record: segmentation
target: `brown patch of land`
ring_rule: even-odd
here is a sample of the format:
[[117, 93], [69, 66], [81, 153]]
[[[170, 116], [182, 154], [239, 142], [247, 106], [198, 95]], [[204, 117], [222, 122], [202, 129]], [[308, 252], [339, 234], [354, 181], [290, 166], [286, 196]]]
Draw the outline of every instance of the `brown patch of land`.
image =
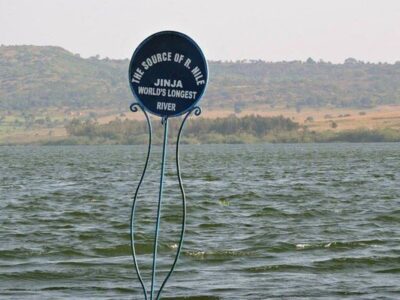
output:
[[[282, 107], [272, 109], [267, 106], [261, 106], [256, 108], [244, 110], [239, 113], [235, 113], [231, 110], [225, 109], [210, 109], [204, 108], [201, 117], [206, 118], [221, 118], [234, 114], [238, 117], [242, 117], [248, 115], [257, 115], [270, 117], [275, 116], [282, 116], [290, 118], [295, 122], [306, 126], [311, 130], [318, 131], [333, 130], [338, 131], [358, 129], [358, 128], [371, 129], [389, 128], [393, 129], [400, 130], [400, 105], [389, 105], [366, 109], [342, 108], [304, 108], [299, 111]], [[42, 128], [36, 125], [30, 128], [26, 128], [26, 126], [15, 124], [18, 121], [24, 122], [21, 113], [17, 112], [9, 112], [0, 124], [0, 144], [27, 144], [34, 143], [45, 140], [56, 140], [68, 137], [66, 130], [63, 125], [59, 124], [50, 128]], [[49, 117], [54, 122], [55, 120], [67, 122], [75, 118], [86, 119], [90, 118], [95, 119], [101, 124], [105, 124], [116, 119], [144, 120], [144, 115], [140, 112], [134, 113], [127, 111], [123, 113], [105, 109], [94, 111], [92, 110], [72, 111], [65, 108], [50, 108], [50, 109], [32, 112], [36, 119]]]
[[[336, 130], [340, 131], [361, 128], [375, 129], [382, 128], [396, 128], [400, 129], [400, 105], [390, 105], [366, 109], [344, 108], [331, 108], [327, 107], [321, 108], [305, 108], [298, 111], [294, 109], [280, 108], [260, 107], [244, 110], [239, 113], [235, 113], [231, 110], [225, 109], [203, 109], [201, 117], [214, 119], [228, 116], [234, 114], [238, 117], [242, 117], [248, 115], [257, 115], [269, 117], [276, 116], [282, 116], [290, 118], [294, 121], [311, 129], [317, 131], [322, 131], [332, 129], [332, 122], [337, 124]], [[117, 118], [135, 120], [143, 120], [144, 118], [140, 112], [136, 113], [127, 112], [123, 115], [112, 113], [98, 118], [98, 123], [107, 123]]]
[[44, 128], [39, 129], [29, 129], [13, 130], [12, 132], [4, 133], [0, 133], [0, 144], [34, 144], [40, 141], [51, 140], [55, 140], [65, 138], [68, 136], [65, 128], [54, 128], [50, 129]]
[[[313, 108], [305, 108], [299, 111], [293, 109], [279, 108], [273, 109], [266, 107], [260, 107], [256, 109], [245, 110], [235, 115], [241, 117], [252, 114], [271, 117], [281, 115], [290, 118], [294, 121], [302, 125], [306, 125], [310, 130], [321, 131], [332, 129], [332, 124], [336, 123], [337, 126], [335, 130], [339, 131], [356, 129], [361, 128], [374, 129], [385, 128], [400, 129], [400, 105], [382, 106], [369, 109], [340, 108], [321, 108], [317, 109]], [[217, 110], [213, 111], [204, 111], [202, 117], [210, 118], [225, 117], [233, 113], [232, 111], [224, 110]]]

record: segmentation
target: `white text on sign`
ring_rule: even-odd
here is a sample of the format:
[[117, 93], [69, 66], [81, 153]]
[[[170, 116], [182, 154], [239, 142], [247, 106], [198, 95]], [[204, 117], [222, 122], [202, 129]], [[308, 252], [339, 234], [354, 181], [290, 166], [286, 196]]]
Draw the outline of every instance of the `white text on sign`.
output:
[[184, 65], [184, 67], [191, 71], [192, 74], [197, 86], [204, 85], [206, 84], [203, 73], [202, 73], [201, 69], [197, 66], [192, 67], [191, 65], [192, 59], [185, 57], [185, 55], [179, 53], [165, 52], [157, 53], [150, 56], [145, 59], [141, 62], [140, 67], [136, 68], [130, 82], [134, 83], [139, 84], [145, 73], [147, 71], [152, 67], [160, 63], [171, 62]]

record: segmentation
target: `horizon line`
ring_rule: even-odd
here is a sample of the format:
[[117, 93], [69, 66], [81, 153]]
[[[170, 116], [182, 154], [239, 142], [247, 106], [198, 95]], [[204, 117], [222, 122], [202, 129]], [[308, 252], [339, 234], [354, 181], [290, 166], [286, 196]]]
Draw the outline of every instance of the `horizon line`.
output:
[[[345, 59], [341, 62], [332, 62], [328, 60], [325, 60], [322, 58], [315, 59], [310, 56], [305, 60], [298, 59], [284, 60], [277, 60], [269, 61], [264, 59], [258, 58], [248, 58], [226, 59], [207, 59], [207, 61], [214, 63], [245, 63], [249, 64], [254, 63], [306, 63], [341, 65], [348, 64], [378, 64], [395, 65], [400, 64], [400, 58], [394, 62], [382, 61], [373, 62], [369, 61], [359, 60], [354, 57], [350, 56]], [[113, 58], [106, 56], [101, 56], [100, 54], [96, 54], [91, 56], [83, 56], [79, 53], [71, 51], [67, 49], [62, 46], [54, 45], [46, 45], [24, 44], [0, 44], [0, 48], [7, 47], [26, 47], [59, 48], [68, 52], [83, 59], [111, 60], [130, 60], [130, 57], [120, 58]], [[351, 62], [346, 62], [347, 60], [351, 60]]]

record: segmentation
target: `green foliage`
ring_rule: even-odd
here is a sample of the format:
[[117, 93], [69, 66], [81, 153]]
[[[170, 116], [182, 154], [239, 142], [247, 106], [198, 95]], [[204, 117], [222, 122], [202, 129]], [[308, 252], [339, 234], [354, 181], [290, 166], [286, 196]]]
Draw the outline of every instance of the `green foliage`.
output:
[[384, 129], [377, 129], [373, 130], [367, 129], [359, 129], [342, 131], [337, 133], [328, 135], [323, 133], [316, 137], [315, 141], [320, 142], [361, 142], [359, 143], [368, 142], [400, 142], [400, 130], [388, 129]]
[[367, 129], [355, 129], [353, 130], [348, 130], [339, 132], [335, 132], [330, 130], [322, 132], [315, 132], [306, 130], [304, 131], [281, 131], [267, 136], [267, 141], [274, 143], [308, 143], [313, 142], [317, 143], [340, 142], [362, 143], [381, 142], [400, 142], [400, 131], [391, 129], [377, 129], [373, 130]]
[[[298, 143], [321, 142], [400, 142], [400, 131], [392, 129], [378, 129], [374, 130], [364, 129], [359, 129], [337, 132], [330, 130], [322, 132], [314, 132], [301, 127], [289, 119], [281, 117], [269, 117], [251, 116], [238, 118], [233, 115], [225, 118], [213, 119], [191, 119], [185, 128], [183, 143], [198, 144], [217, 144], [221, 143], [232, 144], [269, 142], [274, 143]], [[100, 124], [92, 120], [83, 121], [75, 119], [66, 126], [67, 131], [70, 135], [72, 143], [97, 144], [147, 144], [147, 125], [144, 121], [126, 120], [117, 119], [106, 124]], [[162, 127], [158, 124], [153, 124], [154, 133], [153, 140], [157, 145], [162, 142]], [[170, 123], [171, 134], [176, 134], [179, 128], [180, 120], [172, 119]]]
[[292, 108], [300, 112], [303, 107], [348, 107], [369, 108], [377, 105], [392, 104], [400, 104], [400, 88], [398, 84], [400, 77], [400, 63], [392, 64], [377, 64], [365, 63], [351, 60], [344, 64], [333, 64], [325, 62], [316, 62], [310, 59], [306, 62], [297, 61], [287, 62], [268, 63], [262, 61], [226, 63], [210, 62], [211, 79], [205, 102], [211, 106], [224, 107], [228, 103], [231, 108], [236, 102], [245, 103], [247, 108], [256, 105], [268, 104], [272, 107], [278, 106]]
[[83, 59], [59, 47], [17, 46], [0, 46], [0, 108], [17, 110], [31, 108], [37, 108], [53, 106], [58, 107], [68, 106], [72, 108], [97, 107], [103, 107], [111, 105], [120, 106], [127, 105], [130, 94], [127, 87], [126, 67], [129, 60], [100, 60], [96, 58]]
[[[209, 107], [231, 109], [237, 112], [243, 109], [266, 104], [272, 107], [278, 106], [296, 108], [299, 112], [302, 107], [318, 107], [323, 106], [367, 108], [382, 104], [400, 104], [400, 64], [376, 64], [364, 63], [349, 57], [344, 64], [333, 64], [321, 61], [317, 62], [310, 58], [305, 62], [298, 61], [269, 63], [260, 60], [229, 62], [210, 62], [210, 84], [202, 104]], [[16, 109], [39, 108], [52, 106], [59, 107], [67, 106], [74, 109], [111, 107], [116, 108], [126, 108], [133, 100], [129, 87], [127, 77], [129, 60], [100, 59], [98, 56], [84, 59], [58, 47], [20, 46], [0, 46], [0, 109]]]
[[[185, 131], [185, 136], [186, 142], [197, 143], [252, 143], [262, 141], [266, 136], [272, 132], [289, 131], [297, 130], [299, 126], [288, 118], [281, 117], [271, 117], [249, 116], [240, 118], [233, 115], [225, 118], [209, 119], [194, 119], [186, 124]], [[99, 124], [95, 121], [91, 120], [82, 121], [78, 119], [73, 119], [66, 127], [68, 134], [77, 137], [86, 137], [90, 140], [97, 139], [104, 139], [113, 141], [118, 144], [144, 144], [147, 140], [147, 124], [143, 121], [115, 119], [107, 124]], [[154, 126], [154, 141], [161, 143], [162, 131], [161, 126]], [[179, 129], [180, 121], [175, 119], [170, 121], [170, 129], [172, 133], [176, 133]]]

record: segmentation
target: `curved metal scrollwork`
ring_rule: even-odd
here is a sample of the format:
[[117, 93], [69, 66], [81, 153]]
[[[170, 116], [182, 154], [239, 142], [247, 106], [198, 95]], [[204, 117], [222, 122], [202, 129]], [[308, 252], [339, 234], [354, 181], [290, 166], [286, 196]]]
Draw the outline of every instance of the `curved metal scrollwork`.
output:
[[180, 169], [179, 152], [179, 148], [181, 135], [186, 121], [193, 112], [195, 116], [199, 116], [201, 113], [201, 107], [196, 106], [186, 113], [180, 126], [177, 137], [176, 148], [176, 164], [177, 174], [179, 186], [181, 192], [182, 200], [182, 221], [180, 239], [178, 245], [176, 254], [172, 265], [170, 270], [161, 285], [156, 297], [156, 300], [158, 300], [165, 285], [172, 274], [179, 258], [181, 251], [183, 243], [185, 230], [186, 226], [186, 196], [183, 185], [181, 175]]
[[[179, 157], [179, 148], [182, 132], [187, 119], [192, 113], [196, 116], [201, 115], [201, 108], [197, 106], [186, 113], [183, 119], [178, 132], [176, 144], [176, 165], [178, 181], [182, 199], [182, 220], [180, 236], [176, 254], [172, 265], [167, 275], [161, 285], [157, 294], [156, 295], [155, 300], [159, 299], [162, 291], [174, 270], [180, 255], [183, 243], [186, 224], [186, 197], [181, 177]], [[133, 260], [136, 272], [144, 293], [144, 300], [148, 299], [148, 293], [143, 281], [137, 261], [136, 256], [134, 236], [134, 216], [137, 196], [148, 166], [151, 151], [152, 129], [150, 120], [146, 112], [139, 103], [135, 103], [130, 106], [131, 112], [137, 112], [139, 108], [143, 111], [147, 121], [149, 134], [149, 138], [148, 151], [142, 175], [139, 182], [134, 196], [131, 213], [130, 233], [131, 241], [131, 248]], [[158, 205], [155, 235], [153, 257], [152, 278], [150, 294], [150, 300], [153, 300], [155, 285], [156, 259], [157, 259], [157, 245], [161, 206], [162, 192], [164, 165], [166, 153], [166, 149], [168, 128], [168, 118], [162, 118], [161, 122], [164, 127], [164, 133], [163, 154], [160, 184], [159, 204]]]
[[137, 197], [139, 190], [144, 178], [147, 168], [151, 152], [152, 136], [152, 129], [151, 122], [147, 113], [139, 103], [132, 103], [129, 109], [133, 112], [137, 112], [139, 108], [144, 114], [146, 118], [147, 122], [149, 135], [148, 144], [148, 149], [144, 167], [142, 174], [135, 192], [134, 196], [131, 210], [130, 223], [130, 234], [131, 250], [134, 266], [144, 294], [145, 300], [147, 300], [147, 291], [143, 281], [137, 261], [136, 256], [134, 237], [134, 217]]

